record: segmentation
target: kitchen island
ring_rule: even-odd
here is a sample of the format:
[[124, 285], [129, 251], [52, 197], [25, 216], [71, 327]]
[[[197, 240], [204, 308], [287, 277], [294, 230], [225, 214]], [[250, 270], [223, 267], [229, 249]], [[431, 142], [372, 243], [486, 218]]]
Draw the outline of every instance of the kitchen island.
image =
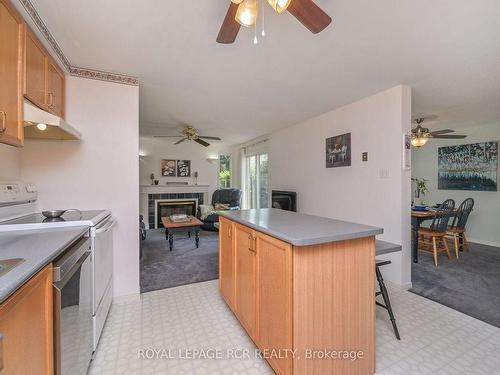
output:
[[274, 209], [230, 211], [221, 214], [219, 231], [220, 247], [219, 259], [220, 289], [221, 295], [273, 369], [277, 374], [290, 375], [341, 374], [374, 374], [375, 367], [375, 235], [383, 233], [383, 229], [359, 224]]

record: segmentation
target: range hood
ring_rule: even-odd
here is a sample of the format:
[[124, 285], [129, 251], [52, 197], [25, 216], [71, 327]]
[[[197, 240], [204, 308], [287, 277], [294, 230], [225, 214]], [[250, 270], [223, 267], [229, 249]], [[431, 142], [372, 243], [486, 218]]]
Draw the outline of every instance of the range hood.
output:
[[24, 112], [24, 135], [26, 139], [64, 140], [80, 140], [82, 136], [80, 132], [64, 121], [64, 119], [45, 111], [37, 107], [28, 101], [24, 100], [23, 108]]

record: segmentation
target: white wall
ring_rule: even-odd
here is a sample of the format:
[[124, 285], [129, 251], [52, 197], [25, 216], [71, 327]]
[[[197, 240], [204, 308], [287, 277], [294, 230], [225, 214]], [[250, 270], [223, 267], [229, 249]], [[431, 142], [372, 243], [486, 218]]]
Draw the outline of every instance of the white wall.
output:
[[[500, 192], [465, 191], [457, 190], [438, 190], [438, 148], [444, 146], [474, 143], [488, 141], [500, 141], [500, 124], [491, 124], [465, 129], [457, 129], [457, 133], [466, 134], [468, 138], [461, 140], [431, 140], [423, 147], [419, 149], [413, 149], [412, 156], [412, 176], [416, 178], [424, 178], [428, 180], [427, 185], [430, 191], [424, 198], [424, 202], [429, 203], [441, 202], [448, 198], [453, 198], [458, 206], [465, 198], [472, 197], [475, 201], [475, 205], [474, 210], [469, 218], [467, 230], [467, 234], [470, 241], [482, 243], [500, 247], [500, 233], [499, 229], [500, 207]], [[498, 175], [500, 178], [500, 170]]]
[[0, 180], [9, 181], [15, 180], [19, 179], [20, 173], [20, 149], [2, 144], [0, 144]]
[[138, 217], [139, 213], [138, 128], [138, 87], [124, 85], [67, 76], [67, 86], [66, 113], [67, 121], [82, 132], [83, 138], [80, 142], [28, 141], [21, 155], [21, 176], [23, 180], [35, 182], [39, 189], [39, 208], [110, 209], [119, 221], [114, 231], [114, 295], [118, 296], [139, 293]]
[[[406, 285], [411, 282], [410, 245], [410, 172], [402, 170], [402, 138], [404, 132], [409, 132], [411, 121], [411, 89], [405, 86], [398, 86], [293, 126], [271, 134], [269, 140], [271, 189], [296, 191], [298, 198], [298, 211], [305, 213], [383, 227], [385, 233], [377, 238], [403, 245], [403, 252], [386, 257], [393, 261], [393, 265], [383, 268], [386, 279], [400, 285]], [[325, 138], [342, 134], [351, 132], [352, 156], [352, 167], [325, 168]], [[361, 162], [361, 152], [368, 152], [368, 162]], [[380, 172], [385, 169], [388, 173], [388, 178], [382, 178]]]
[[[151, 185], [150, 174], [153, 172], [160, 185], [164, 185], [166, 182], [185, 181], [191, 184], [195, 184], [194, 172], [198, 171], [198, 185], [210, 185], [209, 198], [218, 187], [218, 160], [208, 162], [206, 158], [217, 157], [221, 154], [229, 153], [229, 148], [219, 143], [213, 143], [207, 147], [202, 146], [194, 142], [184, 142], [178, 145], [174, 145], [175, 140], [160, 139], [140, 137], [140, 149], [141, 155], [139, 167], [140, 171], [140, 181], [141, 185]], [[188, 178], [176, 177], [161, 177], [160, 159], [191, 160], [191, 173], [192, 177]]]

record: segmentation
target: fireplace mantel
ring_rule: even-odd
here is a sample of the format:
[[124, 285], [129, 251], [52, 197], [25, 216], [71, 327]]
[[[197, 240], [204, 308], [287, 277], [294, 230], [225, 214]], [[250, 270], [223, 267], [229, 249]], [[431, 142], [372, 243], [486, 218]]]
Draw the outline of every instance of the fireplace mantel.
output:
[[209, 198], [210, 185], [140, 185], [140, 212], [143, 216], [146, 228], [154, 228], [155, 226], [154, 214], [155, 208], [155, 200], [172, 199], [196, 198], [199, 204], [203, 204], [210, 201]]

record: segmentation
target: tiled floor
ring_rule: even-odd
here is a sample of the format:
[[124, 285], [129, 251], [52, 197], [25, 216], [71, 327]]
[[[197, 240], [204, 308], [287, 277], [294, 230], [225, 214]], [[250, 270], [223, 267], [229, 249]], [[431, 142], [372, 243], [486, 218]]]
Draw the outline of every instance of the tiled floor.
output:
[[[106, 374], [181, 374], [185, 375], [220, 374], [245, 374], [249, 375], [274, 374], [263, 359], [179, 359], [179, 348], [184, 356], [190, 354], [182, 349], [218, 349], [225, 354], [227, 349], [240, 348], [253, 352], [253, 344], [219, 296], [216, 280], [142, 294], [141, 300], [114, 304], [106, 326], [95, 358], [91, 365], [89, 375]], [[425, 374], [447, 375], [500, 374], [500, 329], [487, 324], [414, 294], [391, 289], [391, 296], [402, 339], [400, 343], [395, 339], [385, 310], [377, 308], [377, 374], [389, 375], [398, 374], [410, 375]], [[146, 349], [157, 349], [157, 353]], [[153, 354], [153, 359], [145, 358]], [[166, 354], [174, 358], [166, 359]], [[215, 353], [204, 351], [207, 355]]]

